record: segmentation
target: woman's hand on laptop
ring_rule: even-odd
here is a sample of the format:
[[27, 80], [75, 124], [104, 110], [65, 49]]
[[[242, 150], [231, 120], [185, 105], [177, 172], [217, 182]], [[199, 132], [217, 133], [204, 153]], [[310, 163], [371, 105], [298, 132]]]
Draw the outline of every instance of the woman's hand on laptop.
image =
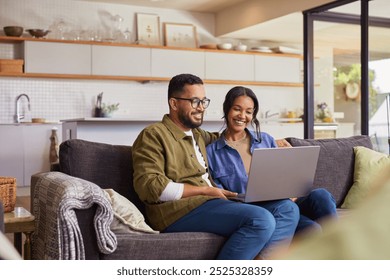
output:
[[292, 147], [292, 146], [287, 140], [283, 139], [277, 139], [275, 140], [278, 147], [279, 148]]

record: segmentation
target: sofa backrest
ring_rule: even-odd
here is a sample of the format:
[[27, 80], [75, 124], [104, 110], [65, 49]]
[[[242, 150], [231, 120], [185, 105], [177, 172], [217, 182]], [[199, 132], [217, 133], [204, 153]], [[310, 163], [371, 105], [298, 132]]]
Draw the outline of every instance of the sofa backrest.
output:
[[353, 147], [358, 146], [363, 146], [372, 149], [373, 145], [369, 136], [359, 135], [345, 138], [325, 139], [309, 139], [287, 138], [285, 139], [293, 146], [306, 146], [313, 145], [321, 147], [314, 182], [314, 187], [323, 187], [330, 191], [334, 197], [338, 207], [342, 204], [345, 197], [353, 183], [354, 167], [355, 157]]
[[79, 139], [64, 140], [60, 145], [59, 152], [59, 167], [60, 171], [74, 177], [77, 177], [94, 183], [104, 189], [113, 189], [120, 194], [124, 196], [137, 206], [137, 207], [144, 215], [144, 205], [140, 200], [133, 187], [133, 175], [132, 150], [132, 146], [116, 145], [86, 141]]

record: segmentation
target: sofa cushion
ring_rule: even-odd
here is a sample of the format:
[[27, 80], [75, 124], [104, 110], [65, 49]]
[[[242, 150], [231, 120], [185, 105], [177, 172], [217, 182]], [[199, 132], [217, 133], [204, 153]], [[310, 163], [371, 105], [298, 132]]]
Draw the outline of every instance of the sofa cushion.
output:
[[388, 155], [363, 147], [354, 147], [355, 157], [354, 182], [351, 188], [347, 194], [343, 204], [342, 203], [341, 208], [356, 208], [367, 196], [371, 190], [373, 180], [383, 171], [385, 167], [390, 165], [390, 158]]
[[332, 193], [336, 201], [337, 206], [340, 207], [346, 195], [353, 183], [354, 165], [354, 152], [353, 147], [358, 146], [363, 146], [372, 149], [372, 143], [369, 136], [354, 136], [346, 138], [326, 139], [309, 139], [287, 138], [285, 139], [293, 146], [308, 146], [313, 145], [322, 147], [321, 148], [314, 181], [314, 187], [323, 187]]
[[160, 233], [157, 231], [155, 231], [148, 225], [145, 222], [144, 216], [142, 214], [133, 203], [123, 196], [116, 192], [112, 189], [105, 189], [105, 193], [107, 197], [110, 201], [114, 213], [114, 217], [113, 221], [111, 225], [111, 230], [116, 233], [120, 232], [125, 233]]
[[106, 255], [102, 255], [102, 259], [116, 260], [114, 259], [125, 260], [178, 260], [201, 259], [215, 259], [219, 251], [226, 240], [226, 238], [212, 233], [198, 232], [179, 232], [175, 233], [145, 234], [142, 235], [117, 233], [117, 237], [118, 245], [117, 249], [114, 253]]
[[77, 139], [71, 139], [61, 143], [59, 153], [60, 171], [69, 175], [83, 179], [94, 183], [104, 189], [111, 188], [134, 203], [139, 210], [144, 214], [144, 205], [140, 200], [133, 187], [133, 176], [132, 153], [131, 146], [115, 145], [93, 142]]

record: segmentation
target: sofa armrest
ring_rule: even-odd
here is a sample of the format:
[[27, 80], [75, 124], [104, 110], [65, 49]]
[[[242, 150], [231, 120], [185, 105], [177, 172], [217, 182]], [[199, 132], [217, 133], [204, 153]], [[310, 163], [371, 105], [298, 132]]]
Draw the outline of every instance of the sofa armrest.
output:
[[[59, 212], [59, 204], [62, 200], [56, 201], [59, 194], [63, 193], [68, 186], [85, 180], [70, 176], [60, 172], [47, 172], [33, 175], [31, 179], [31, 212], [36, 217], [35, 224], [35, 230], [32, 237], [32, 247], [33, 259], [55, 259], [59, 252], [59, 234], [57, 226], [58, 220], [56, 214], [52, 215], [56, 217], [50, 217], [50, 214]], [[94, 219], [97, 208], [97, 204], [92, 204], [92, 206], [86, 209], [73, 209], [75, 213], [82, 237], [84, 246], [85, 259], [100, 259], [100, 253], [97, 241], [97, 236], [94, 225]]]
[[84, 243], [85, 257], [86, 260], [95, 260], [100, 259], [100, 253], [97, 242], [97, 235], [94, 226], [93, 222], [95, 215], [97, 207], [95, 204], [91, 208], [82, 210], [83, 209], [75, 209], [75, 211]]

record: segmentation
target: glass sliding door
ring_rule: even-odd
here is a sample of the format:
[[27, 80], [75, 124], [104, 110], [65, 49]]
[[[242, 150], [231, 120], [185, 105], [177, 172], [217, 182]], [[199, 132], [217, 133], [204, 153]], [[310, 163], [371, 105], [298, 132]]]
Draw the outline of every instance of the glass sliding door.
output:
[[388, 12], [390, 3], [388, 0], [340, 0], [305, 12], [305, 100], [305, 137], [312, 138], [345, 137], [363, 134], [371, 136], [375, 149], [379, 151], [389, 153], [390, 147], [390, 126], [389, 122], [390, 108], [390, 17]]
[[360, 63], [360, 25], [332, 22], [314, 21], [314, 34], [313, 38], [314, 46], [313, 50], [314, 54], [314, 138], [332, 138], [347, 137], [360, 134], [361, 121], [360, 78], [361, 80]]
[[374, 147], [377, 151], [390, 154], [390, 132], [389, 121], [390, 91], [390, 17], [388, 12], [389, 2], [386, 0], [369, 1], [369, 15], [372, 19], [369, 23], [369, 36], [368, 40], [369, 48], [369, 66], [370, 80], [369, 117], [369, 132], [373, 139]]

